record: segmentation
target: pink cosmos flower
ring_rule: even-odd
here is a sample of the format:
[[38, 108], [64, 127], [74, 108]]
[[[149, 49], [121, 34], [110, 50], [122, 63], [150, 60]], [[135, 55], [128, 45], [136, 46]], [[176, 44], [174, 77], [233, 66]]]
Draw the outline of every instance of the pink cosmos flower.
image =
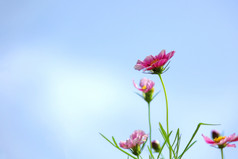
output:
[[144, 78], [140, 80], [140, 85], [139, 83], [140, 87], [141, 88], [138, 87], [134, 81], [133, 82], [134, 86], [139, 90], [145, 93], [146, 93], [151, 90], [154, 86], [155, 83], [153, 81], [146, 78]]
[[149, 135], [145, 134], [145, 132], [141, 130], [135, 130], [128, 140], [124, 141], [122, 141], [119, 143], [120, 147], [124, 148], [125, 149], [132, 149], [136, 147], [141, 145], [142, 144], [147, 140], [148, 136]]
[[212, 131], [212, 135], [213, 133], [217, 133], [219, 135], [217, 138], [216, 136], [213, 140], [202, 134], [203, 137], [206, 143], [211, 144], [211, 146], [218, 146], [218, 148], [231, 147], [236, 147], [236, 145], [234, 144], [229, 144], [232, 142], [238, 141], [238, 137], [235, 133], [227, 137], [225, 136], [220, 136], [220, 135], [217, 131], [213, 130], [215, 131]]
[[172, 58], [175, 52], [176, 51], [172, 51], [167, 54], [165, 50], [162, 50], [158, 55], [154, 56], [150, 55], [146, 57], [143, 61], [139, 60], [138, 60], [136, 65], [133, 67], [137, 70], [152, 71], [152, 73], [162, 73], [164, 70], [163, 66], [167, 63], [170, 58]]

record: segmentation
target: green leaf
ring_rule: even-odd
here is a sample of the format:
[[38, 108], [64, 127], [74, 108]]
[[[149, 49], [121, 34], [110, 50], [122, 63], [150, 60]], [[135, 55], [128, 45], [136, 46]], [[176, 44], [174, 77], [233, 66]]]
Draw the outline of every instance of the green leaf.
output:
[[161, 91], [158, 92], [153, 96], [152, 101], [160, 92]]
[[160, 133], [161, 131], [162, 136], [166, 142], [167, 143], [167, 147], [173, 152], [174, 158], [176, 156], [174, 151], [170, 143], [169, 138], [169, 137], [172, 132], [173, 131], [170, 132], [168, 136], [167, 135], [167, 134], [164, 129], [162, 125], [160, 124], [162, 123], [159, 123], [160, 129]]
[[162, 151], [166, 143], [166, 141], [164, 141], [164, 142], [159, 153], [157, 157], [157, 159], [159, 159], [159, 158], [162, 153]]
[[116, 142], [114, 137], [112, 135], [112, 139], [116, 147], [119, 147]]
[[198, 141], [194, 141], [193, 143], [189, 145], [189, 146], [186, 150], [186, 151], [196, 143]]
[[[121, 149], [117, 144], [115, 140], [114, 137], [112, 137], [114, 144], [108, 139], [103, 134], [99, 133], [104, 139], [106, 139], [109, 143], [111, 143], [114, 147], [121, 151], [121, 152], [125, 153], [127, 155], [135, 159], [138, 159], [127, 152]], [[114, 145], [115, 144], [115, 145]]]
[[179, 135], [179, 129], [178, 127], [175, 138], [173, 142], [172, 147], [174, 145]]
[[115, 147], [115, 146], [110, 140], [106, 138], [103, 134], [99, 133], [100, 135], [110, 143]]
[[[159, 159], [160, 155], [162, 155], [162, 153], [163, 149], [167, 142], [165, 140], [164, 143], [163, 143], [160, 151], [157, 157], [157, 159]], [[170, 132], [169, 136], [169, 138], [171, 134]], [[163, 157], [162, 156], [162, 158], [163, 158]]]
[[[191, 138], [187, 145], [182, 153], [179, 157], [179, 159], [181, 159], [185, 152], [191, 147], [190, 144], [196, 135], [201, 125], [205, 125], [212, 126], [221, 125], [219, 124], [211, 124], [203, 123], [199, 123]], [[195, 142], [191, 144], [192, 146]]]
[[154, 159], [154, 157], [152, 152], [150, 148], [149, 147], [148, 145], [148, 149], [150, 153], [150, 156]]
[[134, 93], [137, 94], [139, 96], [143, 99], [146, 98], [144, 96], [136, 92]]
[[179, 148], [181, 139], [181, 134], [178, 138], [178, 140], [176, 146], [176, 157], [178, 157]]
[[148, 137], [145, 142], [144, 142], [142, 146], [141, 151], [142, 152], [144, 148], [147, 141], [148, 141]]
[[159, 123], [159, 125], [162, 136], [166, 138], [167, 140], [167, 134], [163, 127], [161, 123]]
[[180, 135], [179, 129], [178, 127], [174, 141], [172, 145], [172, 147], [173, 147], [175, 143], [175, 146], [173, 150], [174, 151], [176, 155], [175, 158], [179, 157], [178, 156], [179, 147], [180, 143], [181, 136]]

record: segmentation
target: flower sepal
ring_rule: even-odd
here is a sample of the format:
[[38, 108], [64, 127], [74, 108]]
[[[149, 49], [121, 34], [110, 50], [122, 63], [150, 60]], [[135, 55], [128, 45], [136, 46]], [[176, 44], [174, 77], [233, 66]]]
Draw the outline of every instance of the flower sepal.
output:
[[153, 74], [162, 74], [164, 72], [165, 68], [162, 66], [160, 67], [152, 69], [154, 70], [150, 73]]
[[130, 149], [133, 154], [137, 156], [139, 156], [141, 153], [141, 149], [139, 145], [136, 145], [136, 146]]
[[150, 103], [153, 99], [154, 88], [152, 88], [152, 89], [145, 93], [143, 93], [144, 99], [147, 103]]

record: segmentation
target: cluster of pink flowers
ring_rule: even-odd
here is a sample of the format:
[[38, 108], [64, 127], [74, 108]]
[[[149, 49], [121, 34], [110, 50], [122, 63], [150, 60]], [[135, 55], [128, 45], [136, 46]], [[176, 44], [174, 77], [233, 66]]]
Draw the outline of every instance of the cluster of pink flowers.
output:
[[138, 90], [143, 92], [146, 93], [152, 89], [154, 87], [155, 83], [153, 81], [146, 78], [144, 78], [140, 80], [140, 82], [139, 86], [140, 86], [139, 88], [133, 80], [133, 83], [134, 85]]
[[148, 136], [149, 135], [145, 134], [145, 132], [141, 130], [135, 130], [128, 140], [124, 141], [122, 141], [119, 143], [120, 147], [127, 149], [131, 149], [137, 146], [139, 146], [145, 142], [147, 140]]
[[206, 143], [211, 144], [211, 146], [217, 147], [216, 146], [219, 148], [230, 147], [236, 147], [236, 145], [234, 144], [229, 144], [232, 142], [238, 141], [238, 137], [235, 133], [227, 137], [225, 136], [220, 136], [219, 132], [218, 132], [214, 130], [213, 129], [212, 134], [217, 134], [214, 136], [215, 135], [211, 135], [214, 137], [212, 137], [213, 139], [208, 138], [210, 137], [205, 136], [202, 134], [203, 137]]
[[151, 73], [161, 73], [164, 71], [160, 69], [162, 68], [160, 67], [162, 67], [167, 63], [170, 58], [172, 58], [175, 52], [176, 51], [172, 51], [167, 54], [165, 50], [162, 50], [158, 55], [154, 56], [150, 55], [146, 57], [143, 61], [139, 60], [137, 62], [135, 66], [134, 67], [135, 69], [141, 71], [139, 70], [150, 71], [154, 71]]
[[[152, 153], [158, 153], [157, 158], [160, 158], [160, 154], [161, 154], [164, 147], [164, 144], [161, 148], [159, 141], [155, 140], [151, 141], [152, 134], [151, 136], [150, 103], [158, 93], [153, 97], [155, 83], [151, 80], [146, 78], [141, 78], [140, 82], [138, 87], [134, 80], [133, 81], [134, 87], [143, 93], [141, 94], [137, 94], [141, 97], [148, 103], [148, 109], [149, 131], [149, 135], [145, 134], [144, 130], [135, 130], [130, 136], [130, 138], [125, 141], [120, 141], [119, 148], [114, 138], [112, 137], [114, 144], [104, 136], [101, 134], [104, 138], [112, 144], [112, 145], [120, 150], [130, 157], [137, 159], [142, 158], [140, 155], [142, 151], [149, 136], [149, 144], [148, 148], [150, 152], [149, 158], [155, 158]], [[160, 122], [160, 130], [163, 137], [167, 135], [165, 143], [170, 143], [169, 132], [168, 107], [168, 103], [167, 96], [164, 84], [161, 75], [163, 73], [168, 69], [166, 64], [174, 55], [176, 51], [172, 51], [166, 54], [166, 50], [162, 50], [158, 55], [154, 56], [150, 55], [146, 57], [143, 61], [138, 60], [134, 68], [139, 71], [141, 70], [146, 71], [151, 74], [155, 74], [159, 75], [164, 91], [165, 98], [166, 102], [166, 117], [167, 131], [166, 133]], [[236, 145], [230, 143], [238, 141], [238, 137], [235, 133], [227, 137], [220, 135], [219, 131], [214, 130], [212, 132], [212, 138], [202, 135], [206, 143], [210, 144], [211, 146], [219, 148], [221, 152], [222, 159], [223, 159], [223, 148], [228, 147], [236, 147]], [[177, 132], [175, 140], [172, 146], [168, 145], [169, 151], [169, 155], [170, 159], [173, 158], [181, 158], [188, 149], [192, 146], [194, 142], [192, 144], [191, 142], [196, 134], [199, 126], [204, 125], [215, 125], [213, 124], [199, 123], [196, 130], [194, 134], [187, 145], [182, 153], [178, 157], [180, 138], [179, 129]], [[135, 157], [120, 148], [128, 149], [133, 154], [138, 158]], [[166, 140], [168, 136], [168, 141]], [[174, 153], [176, 149], [176, 154]]]

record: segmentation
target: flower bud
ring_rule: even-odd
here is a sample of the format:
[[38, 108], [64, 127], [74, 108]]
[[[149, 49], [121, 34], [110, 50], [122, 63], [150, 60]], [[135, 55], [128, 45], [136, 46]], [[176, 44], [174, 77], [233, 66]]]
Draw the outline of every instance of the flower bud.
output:
[[149, 104], [151, 102], [153, 98], [154, 88], [151, 88], [148, 92], [144, 93], [144, 96], [145, 102], [146, 100]]
[[160, 152], [161, 148], [159, 142], [156, 140], [155, 140], [151, 142], [152, 148], [153, 148], [155, 152]]
[[140, 80], [140, 86], [139, 88], [133, 80], [133, 83], [134, 85], [138, 90], [143, 92], [143, 94], [145, 101], [147, 101], [149, 103], [152, 101], [153, 97], [154, 89], [154, 85], [155, 83], [153, 81], [146, 78], [144, 78]]

